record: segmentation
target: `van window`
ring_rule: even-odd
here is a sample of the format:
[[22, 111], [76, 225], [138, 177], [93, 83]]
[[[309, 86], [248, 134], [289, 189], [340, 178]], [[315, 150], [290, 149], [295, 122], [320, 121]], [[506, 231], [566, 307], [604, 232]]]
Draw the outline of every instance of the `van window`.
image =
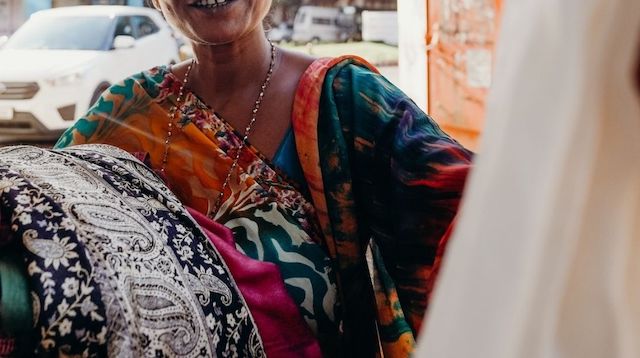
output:
[[318, 25], [332, 25], [332, 19], [328, 18], [323, 18], [316, 17], [312, 18], [312, 23]]
[[295, 20], [296, 22], [301, 24], [305, 22], [306, 17], [306, 13], [302, 12], [304, 13], [299, 13]]

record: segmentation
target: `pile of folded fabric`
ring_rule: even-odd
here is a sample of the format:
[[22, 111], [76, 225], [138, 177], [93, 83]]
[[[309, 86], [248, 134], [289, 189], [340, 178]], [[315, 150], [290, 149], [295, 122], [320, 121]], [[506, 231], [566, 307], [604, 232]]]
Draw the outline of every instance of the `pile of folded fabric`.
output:
[[[85, 145], [57, 151], [25, 146], [0, 148], [0, 337], [0, 355], [167, 356], [320, 356], [319, 346], [306, 324], [297, 314], [297, 307], [287, 294], [275, 265], [252, 260], [236, 250], [230, 231], [201, 215], [183, 206], [156, 175], [133, 156], [114, 147], [103, 145]], [[297, 334], [287, 336], [281, 333], [286, 330]]]

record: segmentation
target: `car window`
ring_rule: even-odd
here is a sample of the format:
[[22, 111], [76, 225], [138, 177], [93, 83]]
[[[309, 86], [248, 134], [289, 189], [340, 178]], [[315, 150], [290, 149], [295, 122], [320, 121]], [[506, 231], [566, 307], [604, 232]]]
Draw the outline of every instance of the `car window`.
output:
[[145, 36], [153, 34], [159, 31], [159, 28], [153, 20], [147, 16], [133, 16], [131, 19], [132, 24], [133, 24], [136, 35], [137, 38], [141, 38]]
[[49, 49], [72, 50], [107, 50], [111, 40], [109, 36], [113, 20], [106, 16], [33, 16], [18, 29], [5, 45], [3, 49]]
[[114, 34], [114, 37], [123, 35], [136, 37], [135, 36], [134, 29], [131, 22], [131, 17], [127, 16], [121, 16], [117, 18], [116, 26]]

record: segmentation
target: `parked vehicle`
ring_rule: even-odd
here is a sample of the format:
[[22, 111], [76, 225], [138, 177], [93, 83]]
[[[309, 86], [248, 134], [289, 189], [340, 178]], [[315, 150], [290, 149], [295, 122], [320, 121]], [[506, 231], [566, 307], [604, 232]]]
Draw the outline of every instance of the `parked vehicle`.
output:
[[288, 42], [292, 40], [293, 26], [289, 25], [285, 23], [282, 23], [278, 26], [273, 28], [268, 31], [268, 35], [269, 39], [275, 42]]
[[337, 19], [339, 12], [339, 8], [333, 8], [313, 6], [303, 6], [298, 9], [294, 22], [292, 40], [298, 43], [325, 41], [339, 41], [340, 29], [337, 24]]
[[297, 43], [318, 42], [343, 42], [349, 40], [360, 40], [360, 18], [361, 10], [353, 6], [335, 7], [303, 6], [299, 8], [294, 21], [292, 40]]
[[178, 46], [170, 28], [158, 11], [147, 8], [120, 6], [81, 6], [58, 8], [37, 12], [13, 34], [0, 51], [0, 136], [18, 140], [55, 138], [63, 131], [72, 125], [75, 119], [84, 114], [106, 88], [129, 75], [155, 66], [178, 61]]
[[337, 22], [338, 26], [340, 27], [342, 32], [341, 37], [342, 41], [362, 41], [361, 35], [362, 15], [363, 10], [361, 8], [354, 6], [345, 6], [340, 8], [340, 13], [338, 17]]
[[381, 42], [393, 45], [398, 45], [399, 39], [399, 30], [397, 12], [395, 11], [362, 11], [362, 37], [363, 41]]

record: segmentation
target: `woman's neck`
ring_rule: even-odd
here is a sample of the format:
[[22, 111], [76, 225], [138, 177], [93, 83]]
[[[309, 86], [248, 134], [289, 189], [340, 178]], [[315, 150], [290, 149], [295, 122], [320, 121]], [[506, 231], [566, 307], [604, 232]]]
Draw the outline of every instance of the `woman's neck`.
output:
[[232, 97], [248, 90], [254, 92], [263, 80], [269, 66], [271, 50], [270, 45], [262, 29], [258, 28], [253, 32], [234, 42], [222, 45], [193, 44], [193, 49], [196, 62], [191, 75], [190, 87], [202, 97], [209, 98], [213, 95], [225, 102], [226, 97]]

